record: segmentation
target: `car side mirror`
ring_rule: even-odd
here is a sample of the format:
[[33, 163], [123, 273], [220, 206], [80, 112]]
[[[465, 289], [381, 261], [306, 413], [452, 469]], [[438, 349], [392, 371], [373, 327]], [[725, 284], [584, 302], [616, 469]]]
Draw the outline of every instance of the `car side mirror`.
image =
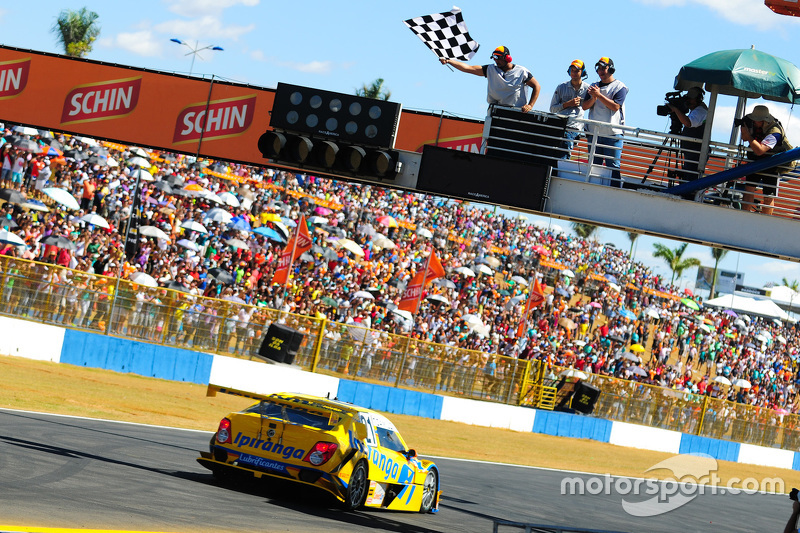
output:
[[415, 458], [417, 457], [417, 452], [413, 449], [408, 449], [410, 450], [406, 450], [404, 453], [408, 459]]

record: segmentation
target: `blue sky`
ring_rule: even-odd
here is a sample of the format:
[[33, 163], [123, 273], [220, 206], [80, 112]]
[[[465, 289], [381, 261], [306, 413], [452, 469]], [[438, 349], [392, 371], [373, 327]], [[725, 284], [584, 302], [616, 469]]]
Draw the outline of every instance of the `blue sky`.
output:
[[[191, 58], [188, 48], [169, 41], [172, 37], [203, 46], [220, 45], [225, 51], [205, 51], [195, 60], [193, 72], [271, 88], [283, 82], [347, 93], [381, 76], [393, 99], [409, 109], [444, 111], [467, 117], [482, 118], [485, 111], [485, 81], [446, 69], [401, 21], [405, 19], [450, 9], [453, 4], [414, 0], [401, 2], [305, 0], [297, 3], [259, 0], [141, 0], [134, 2], [87, 1], [71, 3], [42, 0], [32, 6], [23, 2], [0, 4], [0, 42], [5, 45], [61, 53], [50, 30], [60, 10], [85, 6], [100, 15], [101, 36], [89, 57], [93, 59], [172, 72], [189, 73]], [[800, 65], [800, 18], [777, 16], [759, 0], [618, 0], [612, 4], [579, 0], [572, 2], [459, 0], [471, 36], [482, 45], [472, 64], [486, 64], [491, 51], [500, 44], [510, 47], [514, 61], [529, 68], [543, 88], [535, 109], [546, 110], [555, 85], [567, 79], [566, 68], [573, 59], [582, 58], [590, 67], [602, 56], [611, 56], [617, 68], [616, 77], [628, 85], [627, 116], [628, 124], [657, 131], [667, 131], [667, 120], [654, 113], [682, 65], [715, 50], [755, 47]], [[746, 272], [745, 283], [756, 287], [772, 281], [800, 279], [800, 265], [730, 252], [721, 267]], [[722, 96], [718, 102], [713, 139], [728, 140], [735, 99]], [[800, 114], [770, 101], [769, 106], [787, 127], [790, 140], [800, 144]], [[641, 236], [635, 258], [665, 275], [669, 274], [661, 261], [652, 258], [652, 243], [665, 241]], [[630, 245], [625, 233], [604, 228], [598, 237], [604, 242], [613, 242], [627, 251]], [[708, 248], [690, 245], [688, 253], [713, 266]], [[693, 286], [694, 269], [685, 278], [684, 285]]]

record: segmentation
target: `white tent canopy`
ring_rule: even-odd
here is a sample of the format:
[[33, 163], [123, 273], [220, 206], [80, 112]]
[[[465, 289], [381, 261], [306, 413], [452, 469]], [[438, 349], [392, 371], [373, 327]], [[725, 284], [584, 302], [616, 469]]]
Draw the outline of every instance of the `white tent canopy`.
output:
[[737, 312], [771, 318], [777, 318], [783, 320], [789, 320], [789, 315], [770, 299], [759, 299], [742, 296], [727, 294], [711, 300], [705, 301], [703, 305], [707, 307], [714, 307], [718, 308], [731, 309]]
[[786, 286], [775, 286], [767, 290], [770, 297], [774, 302], [783, 308], [792, 311], [800, 310], [800, 293], [794, 291], [790, 288]]

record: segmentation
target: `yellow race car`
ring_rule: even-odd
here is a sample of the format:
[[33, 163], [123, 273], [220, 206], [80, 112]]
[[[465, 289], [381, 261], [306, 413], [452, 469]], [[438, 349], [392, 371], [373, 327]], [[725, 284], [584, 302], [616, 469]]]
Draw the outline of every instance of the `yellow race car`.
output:
[[342, 402], [308, 395], [282, 393], [261, 395], [209, 385], [209, 396], [222, 392], [259, 400], [243, 411], [232, 413], [222, 419], [210, 443], [210, 451], [201, 453], [198, 462], [220, 479], [233, 472], [252, 474], [255, 478], [274, 477], [318, 487], [331, 493], [349, 509], [368, 507], [427, 513], [437, 513], [440, 494], [439, 471], [433, 462], [419, 459], [414, 450], [409, 449], [393, 424], [380, 413]]

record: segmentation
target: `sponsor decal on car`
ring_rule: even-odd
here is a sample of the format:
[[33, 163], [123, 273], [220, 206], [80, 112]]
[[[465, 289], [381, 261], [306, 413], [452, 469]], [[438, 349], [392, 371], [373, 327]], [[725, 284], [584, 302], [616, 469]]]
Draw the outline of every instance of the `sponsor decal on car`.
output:
[[286, 459], [294, 458], [302, 460], [306, 453], [305, 449], [296, 448], [289, 446], [284, 447], [282, 444], [272, 442], [268, 440], [255, 439], [244, 435], [240, 431], [232, 443], [237, 448], [243, 448], [248, 447], [281, 456]]

